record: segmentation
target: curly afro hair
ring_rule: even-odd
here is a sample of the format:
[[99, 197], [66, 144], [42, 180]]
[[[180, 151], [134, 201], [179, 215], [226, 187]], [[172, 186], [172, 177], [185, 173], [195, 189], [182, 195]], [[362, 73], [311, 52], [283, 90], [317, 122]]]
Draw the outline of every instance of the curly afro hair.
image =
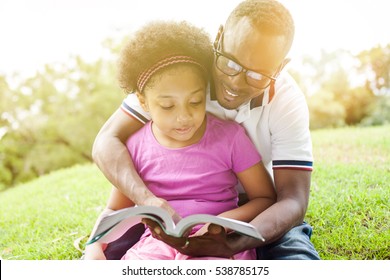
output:
[[164, 58], [174, 55], [182, 55], [191, 57], [204, 67], [207, 71], [206, 79], [209, 79], [210, 70], [213, 63], [213, 54], [211, 42], [209, 35], [202, 29], [196, 27], [184, 21], [180, 22], [168, 21], [154, 21], [147, 24], [137, 31], [124, 46], [120, 54], [118, 62], [118, 79], [120, 87], [124, 89], [128, 94], [137, 90], [137, 80], [140, 74]]

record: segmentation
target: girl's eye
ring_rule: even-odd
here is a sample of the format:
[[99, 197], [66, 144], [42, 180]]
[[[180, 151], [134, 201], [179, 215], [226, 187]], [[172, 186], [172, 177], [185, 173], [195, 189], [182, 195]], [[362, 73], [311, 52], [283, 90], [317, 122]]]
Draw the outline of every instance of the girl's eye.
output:
[[201, 101], [197, 101], [191, 102], [191, 105], [196, 105], [194, 106], [199, 105], [203, 103], [202, 99]]
[[169, 110], [173, 108], [175, 106], [172, 105], [170, 106], [162, 106], [160, 107], [164, 110]]

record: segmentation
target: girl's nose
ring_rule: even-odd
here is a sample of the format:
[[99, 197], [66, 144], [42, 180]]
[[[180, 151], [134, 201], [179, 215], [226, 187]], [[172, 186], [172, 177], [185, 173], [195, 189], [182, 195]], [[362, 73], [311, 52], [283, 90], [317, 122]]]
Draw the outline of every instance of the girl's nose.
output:
[[183, 123], [188, 122], [191, 118], [191, 114], [187, 108], [182, 108], [184, 109], [181, 109], [177, 116], [177, 121], [181, 123]]

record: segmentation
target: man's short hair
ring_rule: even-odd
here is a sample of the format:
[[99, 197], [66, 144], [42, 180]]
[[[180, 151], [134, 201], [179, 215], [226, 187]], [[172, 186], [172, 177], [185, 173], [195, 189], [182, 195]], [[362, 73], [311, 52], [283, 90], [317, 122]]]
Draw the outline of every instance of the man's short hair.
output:
[[232, 12], [228, 18], [226, 24], [227, 26], [235, 23], [242, 18], [247, 17], [254, 28], [257, 28], [260, 32], [264, 32], [273, 35], [278, 35], [285, 36], [287, 45], [289, 50], [293, 40], [295, 27], [293, 19], [288, 9], [279, 2], [275, 0], [245, 0], [238, 5]]

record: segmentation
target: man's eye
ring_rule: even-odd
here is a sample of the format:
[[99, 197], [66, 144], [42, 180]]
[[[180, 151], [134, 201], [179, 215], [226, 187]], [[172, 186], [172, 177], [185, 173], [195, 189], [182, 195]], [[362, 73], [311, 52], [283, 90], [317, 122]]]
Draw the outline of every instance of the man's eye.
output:
[[247, 76], [255, 80], [261, 81], [262, 80], [266, 78], [266, 77], [259, 73], [258, 73], [251, 71], [247, 71]]
[[231, 60], [228, 60], [227, 65], [230, 68], [236, 71], [241, 71], [242, 67], [238, 64], [235, 62]]

